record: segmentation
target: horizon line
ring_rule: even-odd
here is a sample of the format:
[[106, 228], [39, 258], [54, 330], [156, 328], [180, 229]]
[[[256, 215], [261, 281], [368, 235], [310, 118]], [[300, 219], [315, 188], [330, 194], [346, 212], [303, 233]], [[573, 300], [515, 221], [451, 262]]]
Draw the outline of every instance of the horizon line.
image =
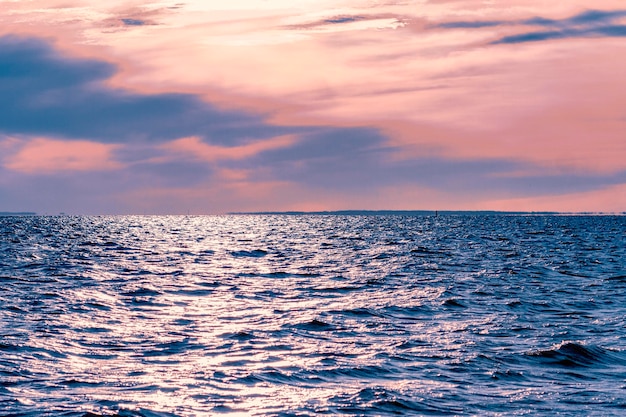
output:
[[231, 215], [374, 215], [411, 215], [415, 216], [450, 215], [461, 215], [465, 214], [482, 215], [626, 215], [626, 211], [548, 211], [544, 210], [538, 211], [517, 211], [495, 210], [445, 210], [423, 209], [390, 210], [384, 209], [379, 210], [359, 209], [347, 209], [345, 210], [315, 210], [311, 211], [297, 210], [288, 210], [282, 211], [278, 210], [260, 211], [236, 211], [221, 213], [188, 213], [152, 214], [143, 213], [111, 214], [74, 214], [62, 212], [52, 214], [46, 213], [42, 214], [34, 211], [0, 211], [0, 217], [23, 216], [208, 216]]

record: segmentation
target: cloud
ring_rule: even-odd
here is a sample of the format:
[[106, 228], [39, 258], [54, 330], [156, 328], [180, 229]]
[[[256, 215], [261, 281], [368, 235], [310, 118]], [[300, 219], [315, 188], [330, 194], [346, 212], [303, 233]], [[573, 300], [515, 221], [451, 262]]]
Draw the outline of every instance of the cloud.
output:
[[300, 31], [298, 30], [329, 32], [356, 30], [383, 29], [395, 29], [405, 25], [404, 18], [396, 14], [390, 13], [382, 13], [378, 14], [369, 14], [357, 15], [349, 14], [333, 15], [323, 18], [311, 19], [311, 16], [298, 17], [298, 23], [285, 26], [286, 29]]
[[122, 18], [121, 20], [124, 25], [129, 26], [142, 26], [148, 24], [146, 21], [140, 19], [128, 18]]
[[[527, 19], [522, 21], [523, 24], [528, 25], [537, 26], [535, 25], [544, 26], [553, 26], [558, 25], [558, 20], [551, 19], [540, 17], [532, 17], [534, 18]], [[512, 22], [508, 22], [509, 24]]]
[[510, 156], [484, 157], [474, 156], [468, 159], [462, 156], [426, 155], [397, 158], [407, 151], [401, 145], [393, 146], [376, 130], [363, 128], [321, 130], [300, 136], [298, 141], [289, 147], [268, 150], [238, 164], [237, 168], [252, 170], [256, 167], [266, 167], [257, 180], [268, 181], [288, 180], [315, 190], [351, 192], [359, 191], [364, 192], [395, 186], [413, 186], [434, 190], [444, 190], [468, 197], [486, 193], [528, 195], [546, 195], [551, 193], [580, 192], [626, 182], [626, 170], [596, 173], [563, 171], [551, 172], [541, 165], [540, 161], [524, 161]]
[[439, 24], [435, 26], [439, 28], [458, 29], [471, 29], [478, 28], [493, 27], [505, 25], [509, 23], [505, 21], [453, 21]]
[[42, 138], [37, 138], [27, 142], [14, 154], [5, 159], [4, 165], [7, 169], [29, 174], [36, 173], [46, 173], [76, 171], [100, 171], [121, 169], [122, 165], [114, 160], [112, 153], [121, 146], [83, 141], [61, 141]]
[[553, 39], [558, 39], [568, 37], [573, 37], [573, 31], [543, 31], [541, 32], [535, 32], [525, 33], [517, 35], [506, 36], [492, 43], [495, 44], [510, 44], [530, 42], [535, 42]]
[[[278, 137], [266, 142], [234, 147], [220, 147], [204, 143], [195, 137], [183, 138], [159, 146], [163, 152], [161, 162], [146, 165], [143, 169], [150, 169], [154, 176], [174, 176], [188, 164], [190, 169], [202, 162], [211, 162], [211, 173], [195, 173], [197, 180], [212, 178], [216, 181], [237, 182], [241, 188], [255, 189], [255, 184], [284, 183], [310, 190], [314, 193], [346, 193], [355, 196], [359, 193], [374, 193], [390, 187], [415, 187], [425, 190], [445, 190], [467, 198], [485, 194], [545, 195], [556, 192], [583, 191], [618, 183], [626, 178], [625, 172], [595, 174], [551, 173], [535, 163], [520, 161], [510, 157], [448, 157], [441, 155], [397, 157], [405, 152], [402, 146], [390, 146], [386, 138], [375, 129], [361, 128], [320, 128], [295, 136]], [[184, 184], [185, 179], [177, 184]]]
[[626, 17], [626, 10], [587, 10], [571, 17], [560, 19], [551, 19], [538, 16], [532, 18], [520, 20], [464, 21], [454, 21], [446, 22], [436, 25], [435, 28], [458, 29], [476, 29], [503, 26], [515, 27], [534, 26], [541, 26], [549, 30], [526, 32], [504, 36], [490, 43], [493, 44], [510, 44], [545, 41], [555, 39], [583, 37], [626, 37], [626, 25], [615, 24], [616, 20]]
[[547, 19], [537, 17], [520, 22], [520, 24], [531, 25], [538, 25], [550, 28], [552, 30], [544, 31], [538, 31], [506, 36], [492, 43], [495, 44], [510, 44], [541, 41], [555, 39], [585, 37], [621, 37], [626, 36], [626, 26], [613, 24], [615, 20], [626, 16], [626, 11], [622, 10], [609, 11], [593, 10], [587, 10], [569, 18], [559, 20]]
[[291, 135], [285, 135], [260, 142], [230, 147], [210, 145], [202, 142], [200, 138], [196, 137], [191, 137], [183, 138], [164, 144], [160, 148], [174, 153], [189, 155], [195, 159], [211, 162], [226, 159], [234, 160], [247, 159], [260, 153], [279, 148], [291, 147], [295, 141], [295, 137]]
[[322, 21], [325, 23], [332, 24], [336, 24], [347, 23], [365, 19], [361, 16], [336, 16], [338, 17], [329, 18]]
[[504, 210], [511, 211], [515, 210], [530, 211], [556, 211], [567, 212], [576, 211], [599, 212], [612, 212], [616, 213], [623, 212], [626, 205], [626, 183], [621, 183], [597, 189], [580, 192], [571, 192], [569, 193], [511, 198], [507, 199], [488, 200], [480, 203], [476, 206], [477, 209]]
[[589, 25], [599, 23], [612, 22], [613, 20], [621, 18], [626, 16], [626, 11], [624, 10], [607, 11], [599, 10], [588, 10], [568, 19], [561, 21], [567, 25]]
[[586, 26], [600, 24], [609, 23], [615, 20], [626, 16], [626, 11], [622, 10], [587, 10], [569, 18], [559, 19], [550, 19], [537, 16], [532, 18], [523, 20], [518, 23], [526, 25], [550, 26], [554, 27], [559, 26], [566, 28], [583, 25]]
[[7, 135], [15, 134], [73, 139], [89, 139], [107, 143], [118, 143], [138, 141], [163, 142], [180, 137], [197, 136], [224, 144], [234, 144], [254, 138], [261, 139], [281, 134], [285, 129], [265, 124], [260, 117], [246, 113], [218, 110], [192, 94], [140, 94], [107, 86], [106, 82], [114, 75], [117, 69], [114, 65], [103, 61], [64, 57], [58, 53], [42, 40], [10, 36], [0, 37], [0, 109], [0, 133]]
[[[111, 4], [103, 6], [102, 13], [93, 17], [93, 24], [97, 27], [101, 27], [105, 33], [115, 33], [119, 31], [115, 29], [129, 29], [147, 26], [162, 25], [167, 19], [175, 14], [173, 11], [177, 7], [164, 7], [158, 4], [132, 5], [132, 2], [130, 7], [128, 4], [121, 5]], [[102, 19], [105, 15], [107, 17]]]
[[612, 25], [614, 26], [609, 26], [598, 28], [594, 32], [598, 34], [610, 37], [626, 37], [626, 25]]

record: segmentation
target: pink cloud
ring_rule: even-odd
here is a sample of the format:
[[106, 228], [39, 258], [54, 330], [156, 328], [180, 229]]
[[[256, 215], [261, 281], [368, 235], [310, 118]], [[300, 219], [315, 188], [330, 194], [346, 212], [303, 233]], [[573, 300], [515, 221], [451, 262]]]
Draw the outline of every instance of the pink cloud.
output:
[[224, 213], [230, 211], [311, 211], [357, 209], [365, 207], [371, 209], [396, 209], [400, 210], [413, 209], [458, 209], [462, 197], [454, 197], [444, 192], [417, 186], [395, 186], [378, 189], [372, 189], [370, 193], [365, 194], [347, 191], [340, 192], [332, 191], [320, 194], [319, 190], [288, 181], [256, 181], [243, 178], [230, 178], [220, 175], [217, 181], [207, 182], [198, 187], [182, 188], [146, 188], [116, 195], [115, 199], [132, 208], [129, 212], [151, 213], [156, 209], [172, 213], [189, 213], [193, 214], [212, 213]]
[[19, 139], [12, 137], [4, 137], [0, 142], [0, 157], [3, 157], [15, 151], [21, 145], [21, 141]]
[[486, 200], [476, 205], [476, 209], [481, 209], [511, 211], [548, 211], [571, 212], [611, 212], [616, 213], [623, 212], [626, 205], [626, 184], [620, 184], [611, 187], [585, 192], [556, 195], [533, 197]]
[[128, 192], [119, 193], [111, 198], [128, 208], [128, 212], [133, 213], [157, 214], [161, 213], [182, 214], [188, 212], [192, 214], [204, 214], [208, 213], [219, 214], [231, 211], [281, 210], [290, 208], [289, 203], [296, 199], [300, 189], [297, 185], [284, 181], [251, 182], [245, 181], [224, 182], [222, 177], [215, 182], [205, 182], [198, 186], [169, 188], [165, 187], [146, 187]]
[[21, 146], [18, 151], [5, 159], [4, 167], [10, 170], [31, 174], [70, 171], [97, 171], [118, 169], [123, 166], [114, 160], [112, 153], [121, 146], [119, 145], [104, 144], [86, 141], [65, 141], [42, 138], [37, 138], [28, 141]]
[[230, 147], [226, 147], [207, 144], [197, 137], [189, 137], [178, 139], [161, 146], [162, 149], [176, 153], [181, 154], [189, 155], [196, 159], [211, 162], [221, 160], [236, 160], [248, 158], [265, 151], [287, 147], [295, 143], [295, 136], [291, 135], [285, 135], [266, 140], [248, 144]]

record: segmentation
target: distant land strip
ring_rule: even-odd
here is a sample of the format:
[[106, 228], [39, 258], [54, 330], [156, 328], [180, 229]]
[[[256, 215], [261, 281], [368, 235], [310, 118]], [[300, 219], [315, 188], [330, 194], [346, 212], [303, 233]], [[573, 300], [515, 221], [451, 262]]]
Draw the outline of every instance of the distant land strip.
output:
[[[484, 210], [475, 211], [469, 210], [337, 210], [335, 211], [261, 211], [239, 212], [227, 212], [226, 215], [287, 215], [291, 216], [302, 215], [359, 216], [384, 216], [388, 215], [401, 216], [494, 216], [622, 216], [626, 215], [626, 211], [622, 212], [569, 212], [547, 211], [506, 211]], [[0, 217], [41, 216], [36, 212], [5, 212], [0, 211]], [[68, 214], [61, 212], [59, 216], [67, 216]]]
[[226, 213], [232, 215], [370, 215], [374, 216], [381, 215], [418, 216], [453, 215], [590, 215], [615, 214], [620, 215], [625, 213], [599, 213], [595, 212], [575, 213], [568, 213], [548, 211], [534, 211], [530, 212], [520, 211], [488, 211], [490, 210], [478, 211], [448, 210], [339, 210], [337, 211], [270, 211], [248, 212], [232, 212]]
[[362, 215], [379, 216], [386, 215], [409, 216], [466, 215], [503, 216], [531, 216], [535, 215], [564, 216], [571, 216], [620, 215], [626, 215], [626, 212], [569, 212], [547, 211], [506, 211], [484, 210], [475, 211], [469, 210], [340, 210], [336, 211], [267, 211], [245, 212], [229, 212], [228, 215]]

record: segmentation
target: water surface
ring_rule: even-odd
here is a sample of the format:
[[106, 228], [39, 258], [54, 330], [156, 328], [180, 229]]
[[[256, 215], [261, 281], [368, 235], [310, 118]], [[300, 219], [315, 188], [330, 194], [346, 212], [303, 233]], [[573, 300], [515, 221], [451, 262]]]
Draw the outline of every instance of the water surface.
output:
[[231, 415], [285, 416], [344, 415], [625, 415], [626, 407], [626, 216], [345, 216], [256, 216], [0, 217], [0, 414], [19, 416], [182, 416]]

